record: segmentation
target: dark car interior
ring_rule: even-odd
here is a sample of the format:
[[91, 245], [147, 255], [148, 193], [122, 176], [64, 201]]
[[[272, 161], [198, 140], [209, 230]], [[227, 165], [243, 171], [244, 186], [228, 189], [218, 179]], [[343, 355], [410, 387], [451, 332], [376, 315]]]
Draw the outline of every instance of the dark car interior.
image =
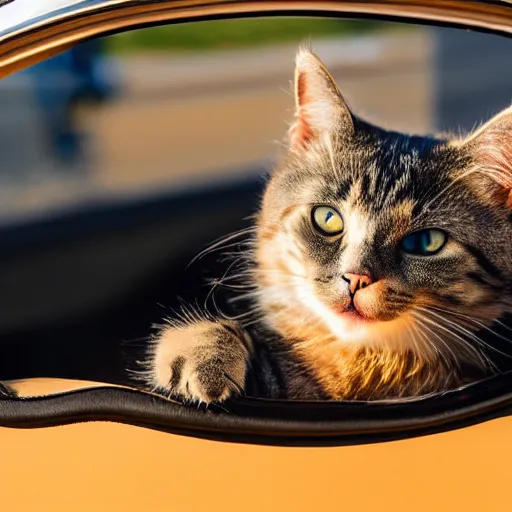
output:
[[263, 184], [263, 170], [252, 179], [221, 182], [213, 186], [197, 187], [147, 199], [115, 202], [72, 211], [53, 219], [36, 220], [4, 229], [0, 237], [1, 251], [0, 280], [4, 292], [0, 315], [0, 333], [1, 343], [0, 372], [2, 380], [36, 377], [53, 377], [127, 384], [127, 367], [137, 359], [138, 351], [152, 331], [152, 325], [160, 322], [167, 310], [179, 307], [178, 297], [186, 301], [204, 300], [210, 288], [204, 286], [207, 278], [222, 271], [217, 262], [213, 270], [214, 254], [188, 266], [193, 257], [214, 240], [244, 227], [255, 210]]

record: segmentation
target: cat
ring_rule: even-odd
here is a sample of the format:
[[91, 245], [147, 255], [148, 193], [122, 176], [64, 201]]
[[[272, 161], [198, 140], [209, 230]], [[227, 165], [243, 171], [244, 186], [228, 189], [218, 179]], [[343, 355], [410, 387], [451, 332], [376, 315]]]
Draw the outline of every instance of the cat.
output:
[[493, 347], [482, 336], [491, 333], [512, 310], [512, 108], [506, 109], [466, 138], [411, 136], [381, 129], [357, 117], [348, 106], [327, 68], [311, 50], [303, 48], [297, 53], [294, 85], [295, 119], [289, 130], [287, 153], [270, 176], [255, 224], [255, 233], [246, 274], [255, 288], [253, 294], [258, 314], [256, 322], [235, 321], [200, 313], [181, 323], [170, 320], [152, 340], [147, 361], [147, 384], [157, 392], [197, 402], [220, 402], [240, 394], [296, 400], [370, 400], [415, 397], [455, 388], [498, 372], [492, 358]]

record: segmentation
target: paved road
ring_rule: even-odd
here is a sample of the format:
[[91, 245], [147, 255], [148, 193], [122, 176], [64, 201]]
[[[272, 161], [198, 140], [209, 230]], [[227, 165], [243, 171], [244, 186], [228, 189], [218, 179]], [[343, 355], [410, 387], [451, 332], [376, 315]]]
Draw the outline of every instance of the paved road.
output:
[[[119, 62], [117, 68], [124, 82], [121, 96], [98, 110], [85, 110], [80, 117], [82, 127], [91, 133], [95, 144], [93, 172], [78, 181], [68, 173], [54, 174], [58, 179], [50, 179], [48, 164], [41, 152], [41, 142], [37, 137], [38, 126], [34, 106], [28, 90], [8, 82], [0, 86], [1, 117], [0, 123], [0, 216], [40, 208], [57, 201], [70, 203], [111, 194], [174, 186], [178, 183], [234, 172], [276, 155], [292, 116], [293, 102], [290, 89], [296, 45], [181, 58], [148, 56]], [[410, 126], [416, 131], [426, 131], [431, 125], [431, 83], [428, 64], [432, 46], [428, 32], [418, 32], [375, 38], [316, 41], [315, 48], [333, 71], [351, 105], [377, 122], [390, 123], [395, 129]], [[16, 201], [12, 200], [13, 185], [16, 189]]]
[[435, 29], [436, 47], [435, 71], [436, 77], [433, 109], [436, 113], [435, 120], [436, 127], [441, 130], [454, 130], [458, 127], [468, 130], [511, 104], [512, 100], [512, 40], [497, 36], [458, 30]]
[[[15, 213], [40, 210], [55, 204], [69, 204], [108, 196], [171, 186], [196, 179], [204, 180], [225, 173], [237, 172], [253, 163], [276, 155], [288, 122], [292, 119], [292, 103], [289, 82], [293, 72], [294, 45], [282, 48], [183, 58], [148, 57], [121, 62], [118, 67], [125, 85], [123, 95], [99, 110], [85, 111], [81, 117], [83, 127], [91, 132], [95, 146], [93, 172], [78, 178], [68, 173], [56, 174], [42, 152], [34, 106], [28, 90], [15, 77], [0, 84], [0, 219]], [[331, 68], [349, 102], [357, 112], [379, 124], [422, 133], [439, 129], [469, 128], [510, 103], [512, 87], [511, 42], [497, 37], [436, 28], [381, 39], [377, 44], [370, 38], [346, 41], [326, 41], [315, 43], [315, 48]]]

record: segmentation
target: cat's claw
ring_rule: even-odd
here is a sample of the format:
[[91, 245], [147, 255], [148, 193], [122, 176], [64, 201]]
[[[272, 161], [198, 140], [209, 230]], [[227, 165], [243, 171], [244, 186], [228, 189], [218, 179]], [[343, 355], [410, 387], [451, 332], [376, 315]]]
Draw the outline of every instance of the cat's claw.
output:
[[170, 327], [163, 330], [156, 340], [150, 371], [152, 386], [167, 395], [176, 396], [190, 401], [207, 403], [224, 401], [243, 392], [251, 349], [250, 339], [234, 324], [205, 321], [199, 323], [181, 327]]

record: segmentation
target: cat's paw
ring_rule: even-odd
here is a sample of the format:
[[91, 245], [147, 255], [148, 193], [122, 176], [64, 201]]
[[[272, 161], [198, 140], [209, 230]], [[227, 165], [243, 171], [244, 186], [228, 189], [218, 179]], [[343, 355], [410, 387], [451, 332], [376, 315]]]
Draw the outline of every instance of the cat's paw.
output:
[[247, 370], [251, 353], [251, 342], [247, 335], [235, 324], [230, 322], [215, 322], [205, 321], [179, 327], [169, 327], [163, 330], [156, 339], [153, 352], [149, 363], [151, 384], [157, 390], [167, 395], [179, 396], [187, 400], [206, 403], [223, 401], [243, 392]]

